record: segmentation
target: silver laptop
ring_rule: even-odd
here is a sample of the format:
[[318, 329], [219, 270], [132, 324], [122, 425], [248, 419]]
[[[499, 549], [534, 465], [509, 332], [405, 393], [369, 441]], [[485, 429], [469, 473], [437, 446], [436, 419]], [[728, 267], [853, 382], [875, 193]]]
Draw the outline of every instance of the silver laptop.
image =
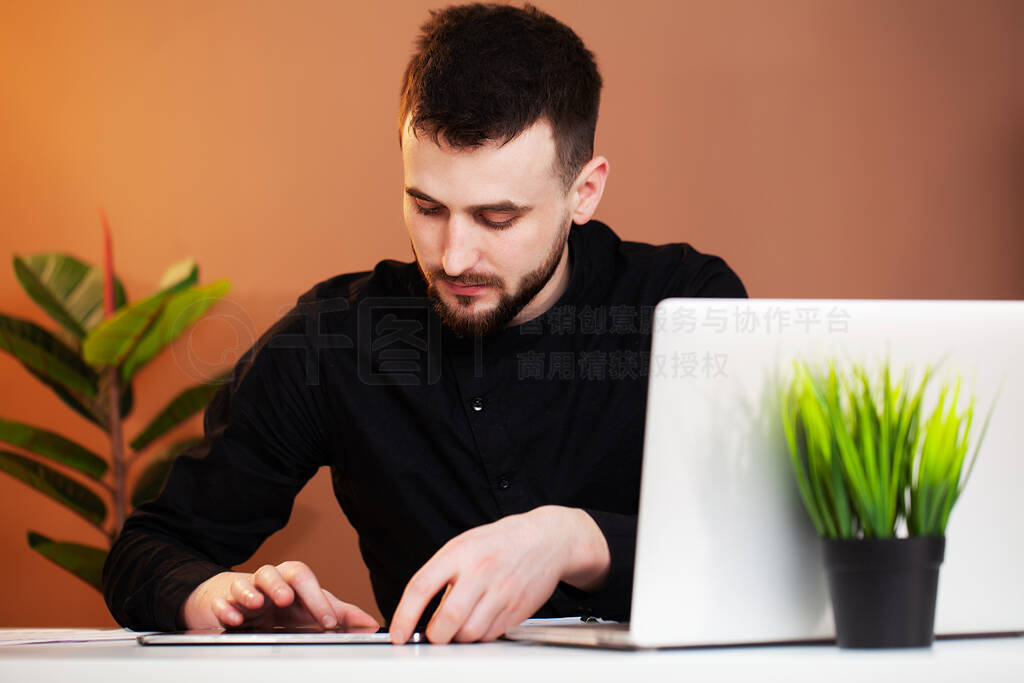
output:
[[[965, 381], [961, 391], [977, 396], [976, 413], [983, 414], [999, 391], [985, 441], [969, 483], [951, 515], [937, 601], [936, 633], [943, 636], [1024, 632], [1024, 536], [1019, 502], [1024, 464], [1024, 301], [919, 301], [668, 299], [657, 305], [654, 320], [631, 621], [628, 625], [523, 625], [508, 630], [509, 638], [566, 644], [645, 648], [796, 642], [834, 639], [834, 628], [820, 546], [797, 492], [782, 432], [777, 395], [797, 356], [813, 362], [832, 357], [876, 366], [887, 357], [896, 374], [906, 366], [920, 379], [926, 364], [942, 364], [936, 379], [944, 380], [957, 370]], [[932, 380], [924, 405], [933, 406], [939, 382]]]

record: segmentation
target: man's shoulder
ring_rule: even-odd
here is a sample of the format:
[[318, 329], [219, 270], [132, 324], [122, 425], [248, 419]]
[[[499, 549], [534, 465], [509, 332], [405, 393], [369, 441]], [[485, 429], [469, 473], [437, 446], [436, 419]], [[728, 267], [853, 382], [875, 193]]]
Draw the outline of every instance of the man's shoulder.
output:
[[642, 290], [642, 297], [657, 299], [680, 296], [721, 297], [746, 297], [747, 293], [739, 277], [722, 257], [700, 251], [687, 241], [660, 244], [623, 240], [608, 226], [597, 221], [592, 221], [584, 227], [583, 239], [588, 243], [596, 277], [609, 278], [612, 289], [623, 287], [632, 290]]
[[373, 297], [394, 297], [422, 295], [421, 277], [415, 263], [388, 259], [380, 261], [372, 270], [339, 274], [317, 283], [299, 297], [299, 304], [313, 304], [328, 305], [345, 301], [348, 306], [356, 305], [361, 300]]
[[392, 300], [396, 298], [422, 296], [422, 280], [415, 262], [408, 263], [395, 260], [382, 260], [371, 270], [339, 274], [318, 282], [299, 296], [293, 306], [263, 333], [251, 351], [255, 352], [266, 346], [276, 347], [287, 340], [289, 344], [328, 333], [345, 332], [345, 328], [354, 324], [357, 310], [361, 302], [376, 297]]

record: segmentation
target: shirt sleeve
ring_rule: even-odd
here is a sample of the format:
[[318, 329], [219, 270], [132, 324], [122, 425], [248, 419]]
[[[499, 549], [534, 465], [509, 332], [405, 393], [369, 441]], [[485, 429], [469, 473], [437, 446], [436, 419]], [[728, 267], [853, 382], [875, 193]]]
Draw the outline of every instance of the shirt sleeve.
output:
[[667, 283], [662, 298], [677, 297], [726, 298], [747, 298], [748, 294], [741, 280], [722, 258], [699, 252], [689, 245], [684, 245], [683, 258]]
[[137, 630], [176, 630], [184, 626], [178, 620], [179, 609], [193, 589], [205, 580], [249, 558], [267, 536], [287, 524], [295, 496], [324, 461], [323, 409], [310, 346], [293, 311], [263, 336], [236, 365], [233, 380], [221, 387], [204, 413], [204, 440], [175, 460], [160, 496], [138, 507], [127, 520], [106, 561], [103, 572], [104, 599], [118, 624]]
[[600, 590], [590, 593], [563, 583], [559, 584], [559, 594], [554, 599], [561, 613], [573, 616], [593, 616], [614, 621], [627, 621], [630, 615], [637, 522], [637, 515], [616, 513], [584, 508], [599, 527], [608, 544], [610, 556], [610, 570], [604, 585]]
[[[610, 557], [610, 571], [604, 586], [598, 591], [589, 593], [561, 583], [553, 599], [559, 606], [560, 611], [582, 616], [592, 616], [619, 621], [627, 621], [630, 615], [637, 532], [637, 515], [611, 512], [584, 508], [601, 530], [609, 547]], [[663, 297], [746, 298], [747, 292], [740, 279], [721, 258], [700, 253], [687, 245], [681, 262], [665, 288]]]

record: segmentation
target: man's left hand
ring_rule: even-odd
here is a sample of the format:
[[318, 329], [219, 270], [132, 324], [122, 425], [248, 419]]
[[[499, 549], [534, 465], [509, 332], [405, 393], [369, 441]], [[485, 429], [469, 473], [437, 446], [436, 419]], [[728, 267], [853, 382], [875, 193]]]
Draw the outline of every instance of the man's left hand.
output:
[[491, 641], [504, 634], [506, 629], [532, 616], [549, 598], [560, 581], [586, 591], [596, 590], [604, 583], [611, 565], [607, 541], [591, 516], [579, 509], [556, 506], [545, 506], [468, 530], [447, 542], [409, 581], [393, 617], [390, 629], [392, 641], [401, 645], [408, 640], [428, 603], [443, 588], [448, 587], [425, 632], [431, 643]]

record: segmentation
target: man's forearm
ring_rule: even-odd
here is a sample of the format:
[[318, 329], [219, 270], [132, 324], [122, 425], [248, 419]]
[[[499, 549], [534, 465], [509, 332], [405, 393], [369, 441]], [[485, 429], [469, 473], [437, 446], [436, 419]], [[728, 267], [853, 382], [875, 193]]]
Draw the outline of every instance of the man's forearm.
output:
[[179, 609], [194, 588], [210, 577], [226, 569], [200, 557], [197, 553], [188, 551], [178, 543], [160, 535], [135, 528], [129, 522], [109, 553], [103, 572], [103, 591], [105, 600], [116, 621], [123, 626], [138, 630], [176, 630], [180, 625], [178, 619]]

